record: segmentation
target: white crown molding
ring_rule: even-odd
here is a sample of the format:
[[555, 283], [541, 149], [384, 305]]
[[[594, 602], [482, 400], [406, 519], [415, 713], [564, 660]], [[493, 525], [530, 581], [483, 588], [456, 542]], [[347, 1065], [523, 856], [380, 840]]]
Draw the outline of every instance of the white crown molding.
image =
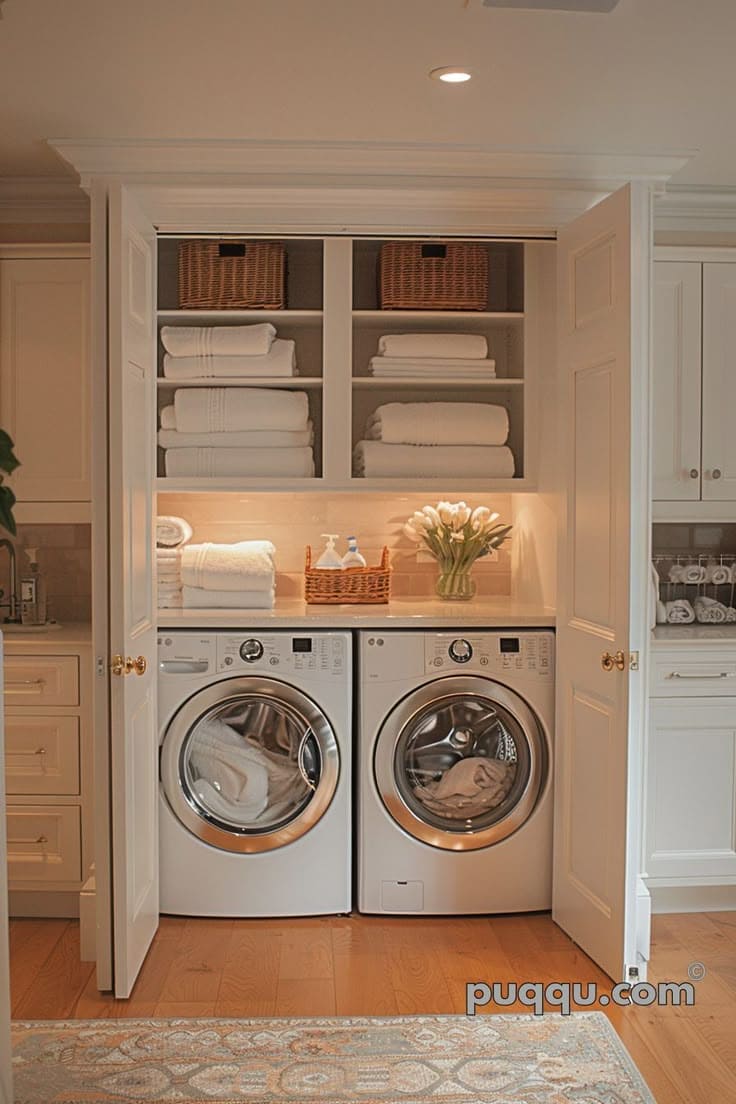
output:
[[655, 230], [725, 232], [736, 233], [736, 188], [713, 189], [707, 188], [693, 188], [689, 189], [670, 187], [656, 199], [654, 224]]
[[596, 183], [606, 190], [631, 180], [644, 180], [663, 184], [687, 162], [691, 154], [635, 155], [540, 150], [536, 151], [497, 150], [480, 146], [443, 144], [351, 142], [188, 140], [139, 140], [51, 139], [50, 146], [79, 173], [84, 188], [96, 177], [117, 177], [127, 181], [177, 177], [195, 182], [211, 176], [235, 178], [243, 182], [265, 176], [284, 179], [297, 177], [326, 184], [335, 178], [365, 183], [366, 178], [462, 180], [517, 182]]
[[89, 199], [71, 177], [0, 177], [0, 223], [87, 223], [89, 219]]

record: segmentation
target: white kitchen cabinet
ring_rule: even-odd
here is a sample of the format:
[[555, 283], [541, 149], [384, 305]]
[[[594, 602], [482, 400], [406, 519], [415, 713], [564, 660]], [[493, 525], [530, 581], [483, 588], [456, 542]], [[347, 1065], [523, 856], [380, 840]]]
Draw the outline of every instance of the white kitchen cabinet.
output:
[[733, 432], [730, 413], [736, 403], [736, 372], [732, 369], [736, 337], [736, 250], [703, 250], [668, 248], [659, 249], [654, 267], [653, 324], [653, 435], [652, 448], [654, 503], [668, 503], [669, 507], [655, 506], [655, 520], [717, 519], [725, 516], [719, 503], [736, 503], [736, 436]]
[[653, 649], [652, 685], [646, 761], [645, 867], [649, 889], [653, 891], [656, 908], [657, 890], [736, 885], [736, 647], [702, 641], [690, 646], [655, 645]]
[[18, 521], [89, 521], [91, 451], [90, 447], [89, 260], [84, 247], [0, 247], [0, 425], [11, 435], [21, 465], [9, 481], [18, 499], [16, 515]]

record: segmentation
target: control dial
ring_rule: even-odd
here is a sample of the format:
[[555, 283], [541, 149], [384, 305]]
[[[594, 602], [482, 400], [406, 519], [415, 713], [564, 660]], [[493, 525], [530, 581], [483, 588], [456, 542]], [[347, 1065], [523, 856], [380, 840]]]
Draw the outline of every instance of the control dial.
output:
[[450, 658], [457, 663], [465, 663], [469, 661], [473, 654], [473, 649], [469, 641], [460, 638], [453, 641], [448, 648]]
[[255, 638], [245, 640], [240, 648], [239, 653], [243, 660], [250, 663], [255, 662], [263, 656], [264, 652], [263, 644]]

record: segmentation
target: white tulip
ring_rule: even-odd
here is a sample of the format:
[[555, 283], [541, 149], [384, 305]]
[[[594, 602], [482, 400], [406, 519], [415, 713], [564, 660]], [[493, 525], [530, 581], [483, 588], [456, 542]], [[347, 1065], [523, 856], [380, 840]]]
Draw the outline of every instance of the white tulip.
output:
[[404, 535], [410, 540], [415, 543], [421, 543], [423, 539], [422, 534], [408, 522], [403, 527]]
[[431, 523], [431, 529], [439, 528], [443, 523], [438, 510], [434, 507], [427, 505], [423, 507], [422, 512], [426, 518], [428, 518]]
[[489, 508], [485, 506], [478, 506], [473, 511], [471, 517], [471, 525], [475, 532], [480, 530], [490, 518], [491, 512]]
[[462, 502], [457, 504], [454, 508], [455, 511], [452, 524], [454, 530], [459, 531], [464, 527], [470, 518], [471, 514], [470, 508], [464, 503]]
[[409, 523], [420, 533], [427, 531], [432, 528], [430, 520], [421, 511], [416, 511], [409, 520]]
[[453, 505], [446, 501], [443, 501], [439, 503], [438, 502], [436, 510], [442, 524], [452, 525], [454, 510]]

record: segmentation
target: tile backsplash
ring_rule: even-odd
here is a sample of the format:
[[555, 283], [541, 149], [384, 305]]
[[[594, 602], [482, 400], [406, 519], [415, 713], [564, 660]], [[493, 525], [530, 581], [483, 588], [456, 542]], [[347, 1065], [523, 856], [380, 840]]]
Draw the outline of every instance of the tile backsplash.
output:
[[[16, 549], [19, 580], [30, 566], [24, 548], [37, 547], [39, 567], [47, 579], [48, 616], [63, 622], [89, 622], [91, 618], [91, 563], [90, 526], [86, 524], [23, 524], [18, 526]], [[0, 583], [6, 596], [8, 592], [9, 573], [7, 555], [0, 552]]]
[[[276, 547], [277, 593], [279, 597], [302, 597], [305, 548], [309, 543], [315, 560], [324, 546], [323, 533], [340, 533], [340, 552], [347, 550], [345, 536], [353, 534], [358, 538], [358, 546], [370, 565], [377, 564], [384, 544], [390, 549], [392, 569], [392, 595], [397, 596], [432, 596], [438, 572], [434, 559], [417, 556], [417, 548], [402, 533], [404, 523], [413, 511], [437, 499], [413, 494], [373, 494], [347, 495], [273, 493], [252, 495], [220, 494], [194, 495], [158, 494], [158, 512], [185, 517], [194, 529], [194, 541], [231, 542], [252, 539], [270, 539]], [[484, 557], [473, 567], [479, 595], [505, 596], [511, 593], [510, 539], [506, 541], [495, 563]], [[466, 500], [470, 506], [487, 505], [500, 513], [500, 521], [511, 523], [511, 495], [476, 495], [468, 497], [459, 492], [446, 497], [452, 501]]]

